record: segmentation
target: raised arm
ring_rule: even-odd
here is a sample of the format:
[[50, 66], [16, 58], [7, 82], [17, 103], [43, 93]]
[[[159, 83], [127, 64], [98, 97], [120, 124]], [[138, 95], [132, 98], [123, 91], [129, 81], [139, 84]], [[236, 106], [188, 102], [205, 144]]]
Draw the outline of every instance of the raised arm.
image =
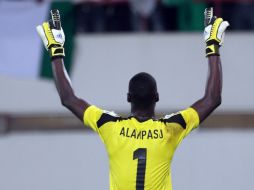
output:
[[60, 15], [58, 10], [51, 11], [52, 20], [45, 22], [41, 25], [37, 26], [37, 31], [41, 38], [46, 48], [49, 52], [52, 60], [52, 68], [54, 76], [55, 82], [56, 87], [61, 100], [62, 104], [75, 114], [80, 120], [83, 120], [83, 114], [86, 109], [90, 106], [87, 102], [79, 98], [75, 95], [71, 85], [71, 82], [67, 73], [64, 65], [63, 58], [65, 57], [64, 48], [65, 36], [61, 24], [60, 19]]
[[85, 101], [79, 98], [75, 95], [71, 85], [71, 82], [64, 65], [63, 59], [59, 58], [55, 59], [53, 59], [52, 64], [52, 68], [56, 87], [61, 100], [62, 105], [66, 107], [72, 112], [82, 121], [84, 112], [90, 105]]
[[205, 28], [204, 35], [206, 43], [206, 55], [208, 58], [209, 71], [204, 97], [199, 100], [192, 105], [191, 107], [195, 109], [198, 113], [200, 121], [200, 123], [207, 117], [221, 104], [222, 82], [222, 70], [219, 49], [223, 44], [225, 31], [229, 24], [227, 21], [223, 21], [223, 19], [213, 16], [213, 8], [209, 8], [205, 10]]

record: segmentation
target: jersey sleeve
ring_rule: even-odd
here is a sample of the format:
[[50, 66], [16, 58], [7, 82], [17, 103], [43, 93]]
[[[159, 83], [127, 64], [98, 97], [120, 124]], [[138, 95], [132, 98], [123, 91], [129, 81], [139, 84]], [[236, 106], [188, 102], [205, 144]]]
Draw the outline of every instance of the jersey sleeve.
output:
[[98, 133], [102, 141], [105, 143], [105, 140], [109, 139], [112, 135], [113, 130], [114, 132], [114, 127], [117, 121], [118, 121], [122, 118], [121, 117], [114, 113], [109, 111], [103, 110], [93, 105], [92, 105], [85, 110], [83, 118], [83, 121], [85, 125], [90, 127], [92, 129], [97, 133]]
[[103, 110], [93, 105], [91, 106], [90, 106], [86, 109], [84, 113], [83, 120], [84, 124], [89, 127], [96, 132], [99, 133], [98, 126], [98, 124], [97, 124], [103, 113]]
[[185, 122], [186, 126], [184, 131], [183, 134], [184, 135], [183, 138], [189, 134], [192, 130], [198, 127], [199, 123], [199, 116], [195, 109], [194, 109], [190, 107], [191, 108], [185, 109], [187, 110], [180, 111], [180, 113], [182, 116]]
[[199, 117], [197, 111], [190, 107], [186, 109], [179, 112], [178, 113], [169, 115], [170, 116], [165, 116], [164, 120], [167, 124], [169, 128], [173, 135], [174, 146], [177, 147], [186, 136], [194, 129], [198, 127], [199, 123]]

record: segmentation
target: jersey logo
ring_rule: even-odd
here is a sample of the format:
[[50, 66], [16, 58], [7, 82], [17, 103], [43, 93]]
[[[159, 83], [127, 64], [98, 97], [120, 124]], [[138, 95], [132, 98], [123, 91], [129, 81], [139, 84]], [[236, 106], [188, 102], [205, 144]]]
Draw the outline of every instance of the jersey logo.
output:
[[110, 122], [115, 122], [121, 119], [121, 117], [116, 114], [117, 113], [106, 111], [104, 109], [103, 113], [100, 118], [97, 122], [97, 124], [98, 128], [99, 128], [105, 124], [105, 123]]
[[183, 129], [186, 129], [186, 123], [184, 119], [180, 113], [178, 112], [179, 113], [175, 113], [168, 115], [166, 115], [163, 119], [159, 120], [165, 123], [177, 123], [183, 127]]

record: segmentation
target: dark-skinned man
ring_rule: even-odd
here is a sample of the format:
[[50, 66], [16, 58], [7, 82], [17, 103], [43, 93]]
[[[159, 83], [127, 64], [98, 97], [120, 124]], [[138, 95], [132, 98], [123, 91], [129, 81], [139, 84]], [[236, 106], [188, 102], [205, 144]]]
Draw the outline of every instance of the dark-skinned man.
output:
[[204, 35], [206, 45], [206, 55], [208, 59], [209, 72], [206, 86], [204, 96], [186, 109], [176, 113], [168, 115], [160, 119], [155, 119], [155, 105], [159, 100], [159, 96], [155, 79], [148, 73], [139, 73], [132, 78], [129, 83], [129, 90], [127, 96], [127, 100], [131, 105], [131, 115], [127, 118], [123, 118], [112, 112], [109, 112], [90, 104], [84, 100], [76, 96], [72, 88], [70, 80], [64, 66], [64, 43], [65, 39], [63, 29], [56, 26], [57, 22], [45, 22], [37, 27], [37, 30], [52, 58], [52, 65], [56, 87], [60, 97], [62, 105], [66, 107], [80, 119], [86, 126], [90, 126], [100, 137], [106, 148], [108, 154], [110, 166], [110, 190], [172, 190], [170, 167], [174, 152], [183, 139], [217, 108], [221, 103], [222, 81], [222, 72], [219, 48], [223, 43], [224, 33], [229, 24], [228, 22], [210, 15], [206, 23]]

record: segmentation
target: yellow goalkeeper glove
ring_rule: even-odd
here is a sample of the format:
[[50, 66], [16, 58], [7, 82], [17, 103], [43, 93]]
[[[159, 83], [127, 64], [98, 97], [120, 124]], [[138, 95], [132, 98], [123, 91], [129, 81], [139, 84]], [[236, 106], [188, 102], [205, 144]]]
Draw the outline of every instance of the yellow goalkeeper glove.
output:
[[61, 26], [60, 20], [60, 16], [58, 10], [58, 15], [53, 15], [55, 14], [51, 11], [52, 18], [53, 19], [48, 22], [44, 22], [42, 25], [38, 25], [36, 29], [43, 42], [45, 47], [49, 52], [52, 59], [57, 58], [62, 58], [65, 56], [64, 49], [65, 36], [63, 30]]
[[213, 9], [211, 8], [205, 10], [205, 24], [204, 37], [206, 44], [206, 55], [207, 57], [213, 55], [221, 55], [219, 54], [219, 50], [220, 46], [222, 46], [224, 42], [224, 37], [226, 28], [229, 26], [229, 23], [221, 18], [217, 18], [216, 16], [213, 16]]

